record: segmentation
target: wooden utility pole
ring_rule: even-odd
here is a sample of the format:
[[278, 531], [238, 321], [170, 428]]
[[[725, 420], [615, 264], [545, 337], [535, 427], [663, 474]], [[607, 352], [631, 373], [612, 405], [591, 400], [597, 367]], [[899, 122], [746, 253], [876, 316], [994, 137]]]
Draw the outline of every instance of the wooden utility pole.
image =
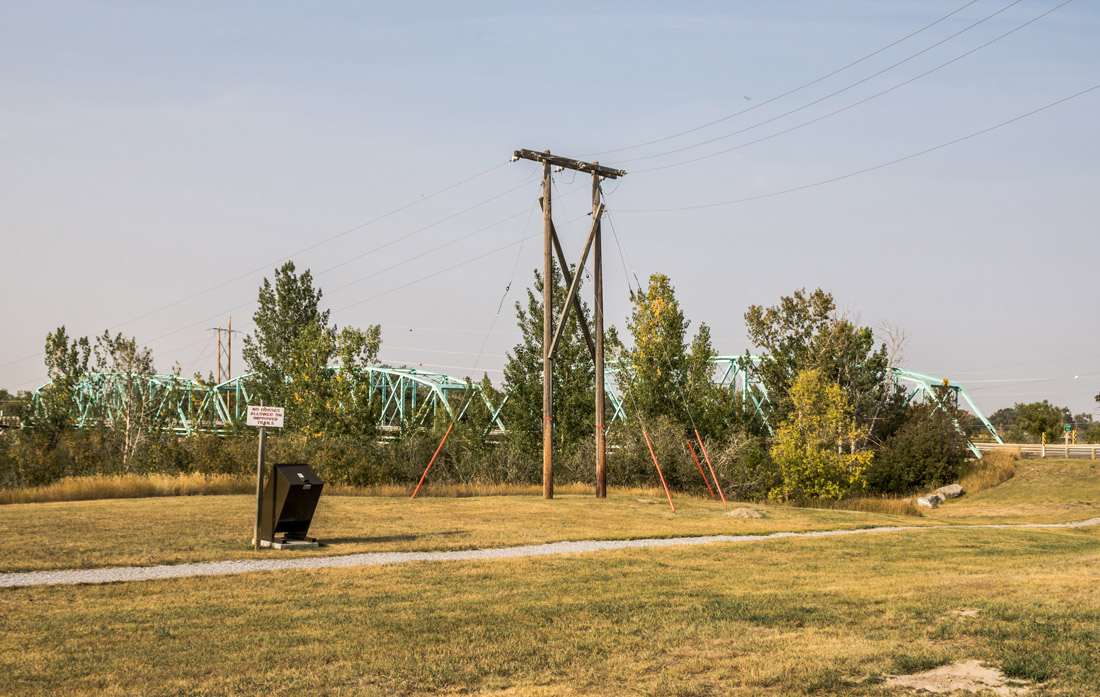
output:
[[551, 356], [551, 347], [553, 327], [552, 302], [552, 276], [553, 266], [551, 200], [551, 163], [543, 160], [543, 227], [544, 231], [543, 302], [543, 433], [543, 498], [553, 499], [552, 430], [553, 390], [552, 378], [553, 372], [553, 360]]
[[595, 389], [595, 432], [596, 454], [596, 498], [606, 498], [605, 406], [604, 345], [604, 322], [602, 256], [600, 215], [602, 207], [599, 175], [594, 173], [592, 177], [592, 194], [594, 237], [593, 264], [595, 307], [595, 340], [594, 355]]
[[[232, 335], [239, 332], [232, 330], [231, 316], [228, 316], [228, 328], [216, 327], [209, 329], [216, 332], [218, 345], [217, 354], [217, 375], [216, 379], [218, 383], [227, 382], [232, 376], [231, 364], [232, 352]], [[226, 361], [226, 370], [223, 374], [222, 365], [222, 358], [224, 354]], [[227, 340], [223, 348], [222, 333], [223, 331], [227, 333]]]
[[[553, 498], [553, 440], [552, 427], [553, 405], [553, 359], [563, 335], [570, 310], [575, 308], [595, 364], [596, 396], [596, 495], [601, 498], [606, 497], [605, 422], [602, 251], [600, 233], [600, 219], [604, 209], [601, 201], [600, 178], [618, 178], [627, 172], [601, 166], [598, 162], [589, 163], [553, 155], [548, 151], [516, 150], [512, 159], [527, 159], [543, 164], [543, 193], [542, 197], [544, 238], [543, 295], [543, 496], [548, 499]], [[553, 225], [551, 211], [551, 166], [592, 174], [593, 223], [578, 264], [576, 276], [571, 275]], [[591, 337], [576, 294], [589, 250], [593, 250], [595, 271], [595, 338]], [[552, 293], [553, 264], [555, 250], [561, 263], [563, 277], [569, 288], [556, 329], [553, 320]]]

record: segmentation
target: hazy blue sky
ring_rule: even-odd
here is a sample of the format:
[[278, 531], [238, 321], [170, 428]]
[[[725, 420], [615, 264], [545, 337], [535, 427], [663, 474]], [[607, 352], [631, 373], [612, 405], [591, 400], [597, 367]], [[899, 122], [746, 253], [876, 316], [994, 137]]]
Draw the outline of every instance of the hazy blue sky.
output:
[[[984, 411], [1041, 398], [1089, 412], [1100, 389], [1100, 336], [1095, 289], [1100, 246], [1100, 90], [915, 159], [806, 190], [723, 206], [689, 207], [745, 199], [825, 181], [907, 156], [1005, 122], [1100, 84], [1100, 7], [1077, 0], [999, 40], [993, 40], [1058, 6], [1062, 0], [993, 0], [554, 3], [16, 2], [0, 3], [0, 295], [3, 299], [0, 387], [31, 390], [44, 380], [41, 352], [45, 334], [63, 323], [76, 336], [121, 331], [154, 348], [161, 369], [179, 361], [185, 374], [214, 370], [213, 328], [233, 314], [235, 328], [249, 330], [258, 285], [285, 256], [315, 273], [337, 325], [382, 323], [385, 361], [499, 378], [504, 354], [517, 341], [513, 310], [541, 257], [535, 164], [506, 162], [515, 148], [543, 149], [623, 167], [631, 174], [604, 186], [616, 236], [606, 243], [608, 321], [624, 325], [629, 279], [669, 274], [689, 319], [711, 325], [719, 353], [745, 352], [744, 312], [751, 303], [769, 305], [800, 287], [829, 289], [842, 309], [874, 328], [886, 321], [908, 332], [905, 367], [962, 382]], [[565, 172], [556, 178], [555, 218], [570, 258], [585, 234], [588, 180]], [[959, 9], [944, 21], [805, 89], [768, 101], [868, 55]], [[728, 117], [715, 125], [645, 146], [627, 149]], [[487, 170], [491, 171], [436, 196], [428, 195]]]

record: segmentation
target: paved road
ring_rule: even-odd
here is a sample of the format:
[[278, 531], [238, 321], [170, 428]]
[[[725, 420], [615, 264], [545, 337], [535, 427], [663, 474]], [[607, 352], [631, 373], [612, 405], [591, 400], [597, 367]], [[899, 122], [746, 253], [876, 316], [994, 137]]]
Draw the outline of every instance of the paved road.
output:
[[895, 533], [939, 529], [1010, 528], [1073, 528], [1100, 525], [1099, 517], [1079, 522], [1052, 524], [938, 526], [894, 526], [847, 530], [796, 533], [780, 532], [764, 535], [686, 537], [659, 539], [589, 541], [571, 541], [516, 547], [446, 552], [390, 552], [275, 560], [249, 560], [154, 566], [12, 573], [0, 573], [0, 587], [66, 584], [87, 584], [233, 574], [291, 569], [310, 569], [383, 565], [413, 562], [431, 562], [465, 560], [487, 560], [507, 558], [590, 553], [610, 550], [689, 546], [709, 544], [763, 542], [776, 539]]

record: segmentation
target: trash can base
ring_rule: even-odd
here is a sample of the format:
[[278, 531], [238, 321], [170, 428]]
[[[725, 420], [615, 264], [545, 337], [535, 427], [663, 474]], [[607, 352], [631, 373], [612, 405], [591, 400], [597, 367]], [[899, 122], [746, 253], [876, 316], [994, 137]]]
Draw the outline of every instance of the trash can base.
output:
[[282, 550], [280, 549], [292, 549], [315, 548], [320, 546], [318, 541], [313, 539], [309, 540], [275, 540], [274, 542], [267, 540], [260, 540], [260, 547]]

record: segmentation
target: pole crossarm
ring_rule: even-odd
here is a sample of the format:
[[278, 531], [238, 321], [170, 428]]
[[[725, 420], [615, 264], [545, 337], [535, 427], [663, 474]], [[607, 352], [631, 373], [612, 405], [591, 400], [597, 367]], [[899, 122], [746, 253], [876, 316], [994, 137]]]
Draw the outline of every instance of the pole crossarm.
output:
[[564, 157], [552, 155], [549, 151], [539, 152], [526, 149], [514, 150], [513, 161], [520, 159], [525, 159], [573, 170], [592, 174], [611, 179], [616, 179], [627, 174], [625, 170], [615, 169], [599, 165], [597, 161], [590, 163]]

